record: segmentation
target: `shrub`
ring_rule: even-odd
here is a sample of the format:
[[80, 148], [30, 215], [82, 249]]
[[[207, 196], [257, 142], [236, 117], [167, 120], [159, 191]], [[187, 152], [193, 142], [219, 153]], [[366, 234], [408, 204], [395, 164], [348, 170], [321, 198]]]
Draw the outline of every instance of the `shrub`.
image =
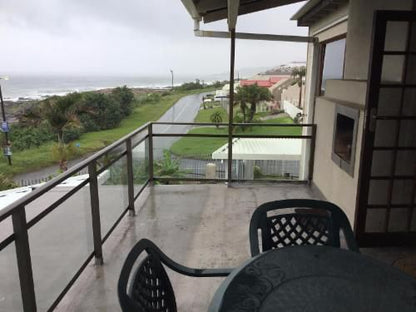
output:
[[77, 139], [81, 136], [82, 132], [82, 129], [78, 127], [72, 127], [74, 128], [69, 128], [65, 130], [64, 129], [63, 137], [63, 141], [64, 143], [68, 143]]
[[82, 107], [83, 105], [83, 111], [80, 115], [80, 120], [83, 126], [86, 131], [92, 131], [92, 129], [99, 130], [110, 129], [118, 126], [122, 119], [124, 117], [119, 104], [113, 97], [109, 97], [104, 94], [96, 93], [89, 93], [84, 96]]
[[22, 150], [37, 147], [46, 142], [56, 140], [56, 136], [47, 124], [42, 124], [38, 126], [25, 126], [27, 127], [17, 125], [12, 127], [10, 133], [10, 140], [12, 144], [12, 148], [16, 150]]
[[254, 166], [253, 170], [253, 174], [255, 179], [263, 177], [263, 174], [260, 167], [258, 166]]
[[125, 86], [121, 87], [118, 87], [112, 90], [111, 94], [111, 98], [116, 102], [119, 104], [120, 110], [123, 116], [127, 116], [131, 114], [133, 106], [134, 95], [132, 91], [128, 88]]
[[0, 191], [1, 191], [9, 189], [16, 188], [17, 186], [17, 184], [9, 177], [2, 173], [0, 173]]

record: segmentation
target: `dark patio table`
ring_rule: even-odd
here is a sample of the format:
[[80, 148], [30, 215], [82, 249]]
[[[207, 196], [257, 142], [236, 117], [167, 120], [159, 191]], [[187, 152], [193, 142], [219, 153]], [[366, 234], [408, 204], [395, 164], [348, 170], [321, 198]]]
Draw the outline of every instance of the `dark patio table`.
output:
[[210, 305], [209, 312], [235, 312], [240, 311], [283, 312], [385, 312], [389, 311], [416, 312], [416, 279], [399, 271], [398, 269], [357, 253], [337, 248], [322, 246], [297, 246], [271, 250], [251, 259], [236, 269], [226, 278], [217, 291]]

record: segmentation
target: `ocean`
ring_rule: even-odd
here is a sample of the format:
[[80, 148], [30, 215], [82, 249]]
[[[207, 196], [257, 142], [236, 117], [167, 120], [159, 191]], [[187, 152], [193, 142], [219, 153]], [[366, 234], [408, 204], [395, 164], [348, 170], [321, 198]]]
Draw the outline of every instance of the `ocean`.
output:
[[[64, 95], [73, 92], [77, 92], [90, 91], [127, 85], [127, 87], [136, 88], [163, 88], [171, 86], [171, 77], [169, 73], [166, 77], [114, 76], [82, 76], [60, 75], [10, 75], [8, 80], [0, 80], [4, 101], [21, 101], [35, 99], [42, 99], [54, 95]], [[179, 85], [184, 82], [195, 81], [195, 77], [174, 77], [174, 85]]]

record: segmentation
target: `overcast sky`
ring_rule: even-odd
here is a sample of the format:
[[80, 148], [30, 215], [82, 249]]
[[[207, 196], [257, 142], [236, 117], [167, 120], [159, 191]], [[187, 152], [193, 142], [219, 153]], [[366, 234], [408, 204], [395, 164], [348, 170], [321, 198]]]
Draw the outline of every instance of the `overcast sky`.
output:
[[[203, 75], [227, 72], [229, 68], [229, 39], [196, 38], [193, 34], [193, 22], [180, 0], [24, 0], [1, 0], [0, 5], [0, 74], [21, 73], [107, 74], [134, 75], [163, 75], [171, 68], [182, 75], [190, 75], [198, 73]], [[261, 67], [270, 67], [294, 61], [304, 61], [306, 57], [306, 44], [239, 40], [237, 43], [236, 68]], [[297, 4], [252, 14], [241, 16], [237, 24], [237, 31], [300, 35], [306, 35], [307, 30], [303, 27], [297, 27], [295, 22], [289, 20], [302, 4]], [[212, 30], [227, 30], [225, 21], [201, 25], [201, 29]]]

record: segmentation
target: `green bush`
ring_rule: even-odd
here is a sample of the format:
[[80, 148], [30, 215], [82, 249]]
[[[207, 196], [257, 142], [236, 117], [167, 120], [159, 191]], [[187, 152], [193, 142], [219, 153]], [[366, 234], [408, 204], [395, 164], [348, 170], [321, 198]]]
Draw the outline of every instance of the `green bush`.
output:
[[37, 147], [46, 142], [56, 140], [57, 136], [53, 132], [48, 125], [44, 124], [37, 126], [26, 126], [12, 125], [10, 133], [10, 140], [13, 149], [18, 150], [22, 150]]
[[82, 129], [78, 127], [73, 127], [71, 128], [65, 129], [63, 133], [63, 141], [64, 143], [68, 143], [77, 139], [81, 136], [82, 132]]
[[264, 176], [262, 172], [260, 167], [258, 166], [254, 166], [253, 170], [253, 174], [255, 179], [260, 178], [262, 178]]
[[17, 186], [17, 184], [10, 178], [4, 174], [2, 173], [0, 173], [0, 191], [7, 190], [7, 189], [16, 188]]
[[130, 89], [125, 86], [121, 87], [118, 87], [112, 90], [111, 95], [110, 97], [116, 102], [119, 104], [120, 110], [123, 116], [127, 116], [131, 114], [133, 107], [134, 94], [133, 93]]
[[85, 131], [92, 131], [92, 129], [97, 129], [101, 130], [114, 128], [118, 126], [124, 116], [121, 110], [120, 105], [113, 97], [106, 96], [105, 94], [95, 93], [86, 93], [83, 99], [83, 111], [80, 115], [80, 120]]

